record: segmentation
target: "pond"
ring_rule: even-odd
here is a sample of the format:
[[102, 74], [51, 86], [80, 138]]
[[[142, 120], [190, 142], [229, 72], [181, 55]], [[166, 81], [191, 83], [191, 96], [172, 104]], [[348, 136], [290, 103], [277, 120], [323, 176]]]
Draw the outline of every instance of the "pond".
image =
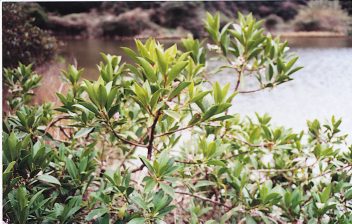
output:
[[[306, 119], [328, 119], [333, 115], [343, 118], [342, 130], [352, 134], [352, 39], [340, 37], [338, 38], [288, 38], [290, 48], [300, 56], [298, 63], [305, 67], [294, 75], [294, 80], [279, 86], [273, 89], [246, 95], [240, 95], [235, 98], [231, 112], [239, 113], [243, 116], [247, 115], [253, 117], [255, 111], [260, 114], [269, 113], [273, 118], [274, 125], [283, 125], [297, 130], [306, 129]], [[101, 60], [99, 52], [114, 54], [121, 54], [121, 46], [133, 46], [133, 41], [101, 40], [68, 40], [63, 50], [62, 56], [69, 62], [77, 61], [79, 67], [85, 68], [85, 78], [91, 79], [95, 79], [97, 75], [97, 69], [96, 64]], [[234, 82], [235, 78], [233, 74], [223, 73], [211, 77], [212, 80], [217, 80], [224, 84], [227, 82]], [[213, 66], [219, 63], [218, 61], [212, 61], [209, 66]], [[165, 41], [166, 45], [174, 41]]]

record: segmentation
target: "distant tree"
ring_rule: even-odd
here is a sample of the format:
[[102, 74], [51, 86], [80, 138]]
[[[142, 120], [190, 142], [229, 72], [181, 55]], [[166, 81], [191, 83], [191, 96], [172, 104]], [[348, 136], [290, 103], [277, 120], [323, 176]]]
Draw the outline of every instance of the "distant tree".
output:
[[24, 4], [20, 3], [4, 3], [2, 8], [3, 18], [3, 29], [2, 33], [3, 37], [3, 63], [4, 67], [13, 67], [17, 66], [19, 61], [25, 64], [30, 63], [39, 64], [52, 58], [57, 47], [57, 42], [55, 38], [51, 36], [46, 32], [34, 25], [33, 26], [34, 18], [27, 15], [27, 11], [25, 9]]
[[319, 0], [312, 0], [306, 6], [301, 9], [295, 18], [293, 22], [295, 30], [300, 31], [330, 31], [335, 32], [346, 33], [350, 30], [351, 18], [345, 10], [341, 6], [339, 1]]

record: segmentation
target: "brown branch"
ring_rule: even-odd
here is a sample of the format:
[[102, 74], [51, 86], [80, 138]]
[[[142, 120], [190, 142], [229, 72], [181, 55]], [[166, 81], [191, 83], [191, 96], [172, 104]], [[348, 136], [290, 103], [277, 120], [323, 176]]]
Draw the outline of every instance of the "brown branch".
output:
[[266, 147], [271, 145], [272, 147], [272, 142], [270, 145], [270, 143], [254, 144], [248, 142], [232, 135], [230, 134], [226, 134], [226, 136], [227, 136], [231, 139], [229, 140], [233, 140], [238, 141], [251, 147]]
[[175, 193], [189, 196], [200, 199], [201, 200], [209, 202], [216, 205], [224, 207], [228, 209], [232, 209], [232, 206], [229, 206], [221, 202], [212, 200], [208, 198], [201, 196], [193, 194], [187, 192], [183, 192], [177, 191]]
[[111, 127], [109, 123], [108, 124], [108, 125], [110, 129], [116, 138], [117, 138], [121, 141], [126, 144], [134, 145], [135, 146], [147, 148], [147, 145], [141, 144], [137, 142], [128, 140], [123, 138], [116, 133], [116, 131]]
[[195, 164], [193, 165], [198, 164], [200, 163], [193, 161], [184, 161], [176, 160], [174, 161], [178, 163], [189, 164]]
[[[134, 146], [132, 150], [129, 151], [122, 161], [120, 166], [124, 166], [124, 164], [128, 158], [128, 157], [134, 153], [136, 148], [138, 147], [136, 146]], [[142, 143], [146, 136], [147, 136], [148, 132], [146, 132], [140, 139], [138, 142], [140, 144]]]
[[68, 141], [60, 139], [56, 139], [53, 137], [52, 136], [52, 140], [55, 141], [66, 144], [72, 144], [72, 142], [70, 141]]
[[60, 131], [68, 138], [70, 138], [70, 136], [68, 135], [63, 127], [59, 126]]
[[131, 171], [131, 173], [133, 173], [143, 170], [143, 169], [145, 166], [144, 162], [141, 166]]
[[309, 165], [302, 166], [298, 167], [285, 168], [279, 169], [256, 169], [251, 171], [264, 172], [280, 172], [278, 173], [286, 172], [295, 171], [300, 169], [304, 169], [312, 167], [318, 163], [319, 161], [320, 160], [316, 160], [315, 162]]
[[[261, 71], [259, 70], [266, 68], [263, 66], [259, 66], [259, 67], [254, 69], [250, 69], [245, 66], [244, 71], [252, 72], [256, 72]], [[235, 69], [239, 71], [241, 69], [237, 66], [234, 66]], [[232, 62], [229, 62], [230, 65]]]
[[190, 125], [182, 128], [167, 132], [157, 135], [155, 135], [155, 138], [161, 137], [167, 135], [168, 135], [181, 131], [194, 127], [194, 125]]
[[333, 174], [337, 172], [339, 172], [345, 169], [350, 168], [349, 172], [350, 170], [351, 172], [352, 164], [347, 164], [347, 165], [340, 167], [335, 170], [331, 170], [331, 169], [328, 171], [324, 173], [322, 173], [316, 176], [314, 176], [310, 178], [308, 177], [309, 178], [305, 178], [302, 180], [300, 181], [306, 181], [310, 179], [311, 179], [311, 180], [319, 177], [324, 176], [331, 173]]
[[162, 112], [161, 113], [161, 109], [159, 109], [156, 114], [152, 125], [150, 128], [149, 135], [149, 141], [147, 147], [148, 150], [147, 157], [148, 160], [151, 160], [153, 148], [153, 143], [155, 136], [155, 129], [159, 118]]
[[239, 88], [241, 80], [241, 78], [245, 70], [246, 64], [244, 64], [246, 63], [242, 64], [242, 66], [240, 70], [236, 69], [238, 72], [238, 79], [235, 87], [235, 91], [237, 91]]
[[253, 90], [250, 90], [240, 91], [237, 93], [244, 94], [251, 93], [260, 91], [266, 89], [266, 87], [261, 87], [261, 88]]
[[[234, 205], [230, 206], [222, 202], [212, 200], [212, 199], [186, 192], [176, 191], [175, 192], [175, 193], [190, 196], [204, 201], [209, 202], [215, 205], [221, 206], [225, 208], [229, 211], [235, 208], [235, 206]], [[249, 213], [250, 214], [253, 216], [257, 216], [260, 217], [260, 215], [256, 209], [247, 210], [242, 208], [235, 209], [237, 210], [235, 211], [238, 212], [245, 214]], [[275, 217], [270, 214], [265, 214], [269, 217], [268, 218], [279, 223], [286, 223], [281, 220]]]
[[58, 116], [55, 120], [51, 121], [46, 128], [44, 134], [42, 135], [46, 135], [50, 128], [54, 125], [61, 120], [68, 119], [72, 118], [68, 115], [61, 115], [63, 116]]

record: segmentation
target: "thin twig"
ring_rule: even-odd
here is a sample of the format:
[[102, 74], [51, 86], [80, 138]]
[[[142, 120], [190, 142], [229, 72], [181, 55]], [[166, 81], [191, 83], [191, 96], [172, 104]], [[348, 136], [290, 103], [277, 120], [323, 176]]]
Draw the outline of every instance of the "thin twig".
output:
[[131, 173], [133, 173], [143, 170], [143, 169], [145, 166], [143, 163], [141, 166], [131, 171]]
[[63, 116], [58, 116], [55, 120], [51, 121], [46, 128], [44, 134], [42, 135], [46, 135], [50, 128], [54, 125], [61, 120], [68, 119], [72, 118], [68, 115], [61, 115]]
[[106, 122], [109, 128], [112, 132], [116, 138], [117, 138], [121, 141], [126, 144], [134, 145], [135, 146], [147, 148], [147, 145], [141, 144], [137, 142], [128, 140], [123, 138], [119, 135], [118, 134], [111, 126], [109, 122]]
[[230, 134], [226, 134], [226, 136], [230, 137], [231, 141], [232, 140], [238, 141], [251, 147], [264, 147], [269, 146], [269, 143], [255, 144], [253, 144], [241, 139]]
[[260, 91], [266, 89], [266, 87], [261, 87], [261, 88], [253, 90], [238, 91], [238, 93], [243, 94], [251, 93]]
[[[311, 180], [319, 177], [324, 176], [331, 173], [339, 172], [343, 170], [348, 168], [352, 168], [352, 164], [348, 164], [342, 167], [340, 167], [335, 170], [334, 171], [330, 169], [330, 170], [324, 173], [322, 173], [316, 176], [310, 178]], [[309, 178], [305, 178], [301, 181], [305, 181], [309, 180]]]
[[245, 70], [246, 64], [244, 64], [246, 63], [242, 64], [242, 66], [240, 70], [236, 69], [238, 72], [238, 79], [235, 87], [235, 91], [237, 91], [239, 88], [241, 80], [241, 78]]
[[155, 135], [155, 138], [161, 137], [167, 135], [168, 135], [181, 131], [194, 127], [194, 125], [190, 125], [182, 128], [167, 132], [157, 135]]
[[174, 161], [178, 163], [189, 164], [195, 164], [193, 165], [198, 164], [200, 163], [193, 161], [186, 161], [176, 160]]
[[147, 157], [148, 160], [151, 160], [153, 148], [153, 143], [155, 136], [155, 129], [159, 118], [161, 114], [161, 110], [159, 109], [156, 114], [152, 125], [150, 128], [149, 135], [149, 141], [147, 147], [148, 150]]
[[279, 173], [286, 172], [295, 171], [300, 169], [304, 169], [312, 167], [318, 163], [319, 161], [320, 160], [316, 160], [315, 162], [309, 165], [307, 165], [299, 167], [295, 167], [279, 169], [256, 169], [251, 171], [264, 172], [281, 172]]
[[63, 127], [59, 126], [60, 131], [68, 138], [70, 138], [70, 136], [68, 135]]
[[225, 204], [221, 202], [212, 200], [208, 198], [198, 195], [192, 194], [187, 192], [183, 192], [177, 191], [175, 193], [179, 194], [186, 195], [200, 199], [204, 201], [206, 201], [216, 205], [224, 207], [228, 209], [231, 209], [232, 207]]
[[[124, 164], [128, 158], [130, 156], [134, 153], [136, 148], [138, 147], [136, 146], [134, 146], [133, 149], [128, 152], [126, 156], [125, 155], [122, 161], [120, 166], [124, 166]], [[137, 142], [141, 144], [147, 135], [149, 133], [147, 132], [140, 138], [141, 139]]]

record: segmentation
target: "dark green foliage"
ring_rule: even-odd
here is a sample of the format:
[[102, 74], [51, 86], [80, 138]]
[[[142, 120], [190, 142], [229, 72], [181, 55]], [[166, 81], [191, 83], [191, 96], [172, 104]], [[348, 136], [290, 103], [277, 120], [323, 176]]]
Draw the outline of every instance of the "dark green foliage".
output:
[[21, 3], [4, 3], [2, 6], [2, 17], [3, 57], [3, 67], [13, 67], [17, 66], [18, 62], [22, 62], [24, 64], [29, 64], [31, 63], [37, 65], [47, 61], [54, 56], [57, 45], [55, 38], [51, 37], [48, 33], [42, 30], [33, 24], [32, 18], [28, 15], [25, 7], [31, 7], [28, 5], [24, 5]]

